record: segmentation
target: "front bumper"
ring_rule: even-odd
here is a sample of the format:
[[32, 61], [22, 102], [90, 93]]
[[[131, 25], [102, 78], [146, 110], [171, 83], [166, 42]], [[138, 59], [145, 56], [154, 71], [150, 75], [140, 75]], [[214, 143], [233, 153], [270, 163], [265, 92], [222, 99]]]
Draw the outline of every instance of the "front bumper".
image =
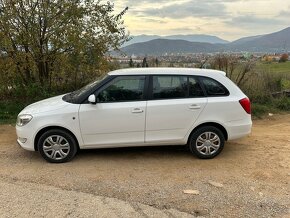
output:
[[[34, 136], [32, 132], [34, 132], [29, 129], [30, 128], [26, 128], [26, 126], [22, 127], [16, 126], [17, 142], [23, 149], [31, 151], [35, 151], [34, 146]], [[25, 139], [27, 140], [24, 140]]]

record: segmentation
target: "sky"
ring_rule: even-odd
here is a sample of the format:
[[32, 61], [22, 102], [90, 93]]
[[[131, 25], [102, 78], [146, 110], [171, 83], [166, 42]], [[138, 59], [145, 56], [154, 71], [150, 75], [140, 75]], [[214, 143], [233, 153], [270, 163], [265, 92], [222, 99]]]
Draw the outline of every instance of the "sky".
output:
[[110, 0], [114, 3], [116, 11], [120, 11], [128, 6], [129, 10], [124, 17], [125, 25], [131, 35], [139, 35], [144, 34], [157, 35], [192, 34], [203, 34], [214, 35], [230, 41], [244, 37], [275, 32], [281, 30], [290, 26], [290, 0]]

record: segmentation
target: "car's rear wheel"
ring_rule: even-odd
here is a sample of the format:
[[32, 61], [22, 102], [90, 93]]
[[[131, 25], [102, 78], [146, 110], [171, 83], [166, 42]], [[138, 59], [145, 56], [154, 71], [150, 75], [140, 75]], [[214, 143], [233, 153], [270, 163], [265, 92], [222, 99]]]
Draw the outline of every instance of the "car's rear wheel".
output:
[[213, 158], [219, 154], [223, 149], [225, 141], [225, 138], [221, 130], [213, 126], [204, 126], [199, 128], [190, 136], [189, 145], [190, 151], [198, 157], [204, 159], [209, 159]]
[[54, 163], [63, 163], [68, 161], [72, 159], [75, 155], [77, 151], [77, 144], [73, 136], [69, 133], [63, 130], [53, 129], [54, 130], [49, 130], [42, 135], [39, 139], [38, 144], [38, 149], [43, 158], [49, 162]]

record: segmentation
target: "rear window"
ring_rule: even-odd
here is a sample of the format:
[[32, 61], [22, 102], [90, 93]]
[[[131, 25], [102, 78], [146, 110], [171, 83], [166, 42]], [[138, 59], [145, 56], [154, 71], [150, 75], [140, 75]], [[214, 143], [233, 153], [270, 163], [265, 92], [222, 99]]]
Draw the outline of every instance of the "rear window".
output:
[[205, 77], [200, 77], [200, 81], [201, 81], [205, 89], [207, 96], [228, 96], [229, 94], [229, 92], [222, 84], [215, 80], [211, 78]]

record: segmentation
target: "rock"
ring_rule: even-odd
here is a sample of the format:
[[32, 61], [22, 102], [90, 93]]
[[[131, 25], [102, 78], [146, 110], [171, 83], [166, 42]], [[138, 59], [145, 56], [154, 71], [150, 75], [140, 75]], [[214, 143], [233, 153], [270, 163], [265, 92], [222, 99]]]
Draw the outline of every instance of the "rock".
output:
[[254, 191], [256, 189], [252, 186], [251, 185], [250, 190]]
[[183, 193], [186, 194], [198, 195], [201, 193], [197, 190], [183, 190]]
[[274, 114], [273, 113], [269, 113], [269, 115], [271, 118]]
[[213, 186], [220, 188], [224, 187], [223, 186], [223, 184], [213, 181], [209, 181], [207, 182]]
[[262, 198], [263, 194], [262, 191], [261, 193], [260, 191], [259, 194]]

